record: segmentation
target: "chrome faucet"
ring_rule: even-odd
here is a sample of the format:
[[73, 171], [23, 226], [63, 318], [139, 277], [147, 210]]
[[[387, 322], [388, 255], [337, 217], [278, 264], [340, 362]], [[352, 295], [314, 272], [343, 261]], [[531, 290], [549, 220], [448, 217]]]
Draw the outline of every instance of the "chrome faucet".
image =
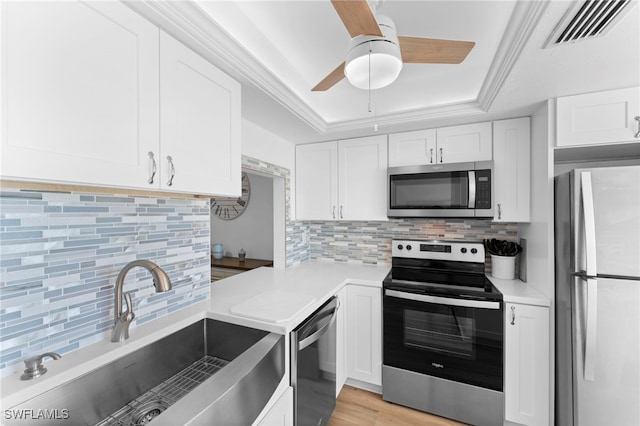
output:
[[137, 266], [145, 267], [153, 276], [153, 282], [157, 292], [165, 292], [171, 290], [172, 286], [171, 282], [165, 271], [152, 261], [146, 260], [137, 260], [129, 263], [123, 267], [116, 280], [115, 289], [115, 322], [111, 339], [112, 342], [121, 342], [129, 338], [129, 327], [135, 316], [132, 307], [130, 292], [124, 294], [127, 311], [123, 312], [122, 297], [123, 299], [123, 287], [125, 278], [129, 270]]

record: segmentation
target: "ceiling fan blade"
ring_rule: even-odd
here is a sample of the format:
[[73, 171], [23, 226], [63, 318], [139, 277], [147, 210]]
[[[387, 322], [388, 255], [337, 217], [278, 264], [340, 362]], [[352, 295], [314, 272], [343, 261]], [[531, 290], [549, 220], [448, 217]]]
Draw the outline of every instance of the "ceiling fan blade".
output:
[[475, 45], [475, 42], [414, 37], [398, 36], [398, 40], [400, 45], [402, 58], [404, 63], [429, 63], [458, 64], [462, 62]]
[[345, 62], [343, 62], [312, 89], [312, 91], [325, 91], [332, 87], [343, 79], [345, 76], [344, 72]]
[[382, 37], [383, 35], [371, 9], [368, 4], [367, 0], [330, 0], [350, 35], [353, 38], [359, 35], [374, 35]]

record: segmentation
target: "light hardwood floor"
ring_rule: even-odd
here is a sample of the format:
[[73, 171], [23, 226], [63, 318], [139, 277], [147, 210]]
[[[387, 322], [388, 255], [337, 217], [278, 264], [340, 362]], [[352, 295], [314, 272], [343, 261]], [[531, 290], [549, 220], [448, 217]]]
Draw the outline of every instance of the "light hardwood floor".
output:
[[460, 426], [464, 424], [455, 421], [383, 401], [381, 395], [345, 385], [338, 396], [336, 407], [327, 426], [361, 426], [404, 425], [439, 426]]

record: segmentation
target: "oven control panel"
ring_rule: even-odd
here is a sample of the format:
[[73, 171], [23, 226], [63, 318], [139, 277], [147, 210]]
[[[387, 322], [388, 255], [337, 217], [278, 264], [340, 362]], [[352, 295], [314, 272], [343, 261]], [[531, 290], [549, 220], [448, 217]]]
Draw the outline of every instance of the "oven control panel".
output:
[[459, 241], [435, 241], [413, 240], [392, 240], [392, 257], [399, 257], [421, 259], [427, 259], [457, 261], [476, 262], [485, 263], [485, 252], [483, 243], [475, 241], [471, 242]]

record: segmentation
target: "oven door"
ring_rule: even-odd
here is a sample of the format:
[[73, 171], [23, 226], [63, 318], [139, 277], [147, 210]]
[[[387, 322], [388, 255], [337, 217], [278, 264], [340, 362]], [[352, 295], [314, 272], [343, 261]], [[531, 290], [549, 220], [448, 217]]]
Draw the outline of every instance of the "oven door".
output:
[[384, 344], [383, 363], [389, 366], [499, 391], [503, 390], [503, 301], [492, 301], [461, 299], [412, 293], [389, 289], [385, 289], [383, 304]]

